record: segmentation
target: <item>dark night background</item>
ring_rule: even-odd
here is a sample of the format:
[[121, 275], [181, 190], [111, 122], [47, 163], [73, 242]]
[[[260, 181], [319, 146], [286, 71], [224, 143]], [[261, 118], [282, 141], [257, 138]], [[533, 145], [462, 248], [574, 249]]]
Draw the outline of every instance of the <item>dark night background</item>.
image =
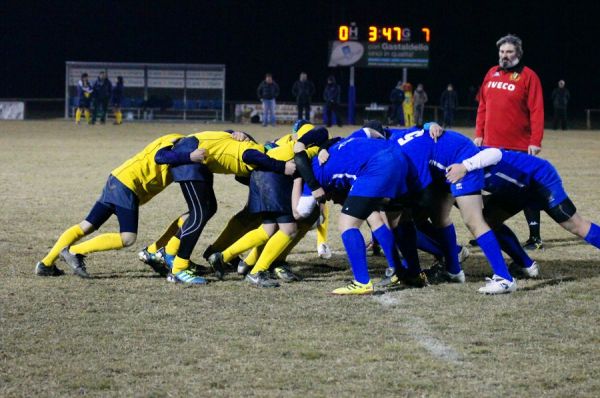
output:
[[[89, 61], [191, 63], [222, 63], [227, 65], [227, 100], [254, 100], [256, 87], [267, 71], [272, 72], [282, 91], [280, 101], [292, 101], [291, 86], [301, 71], [306, 71], [317, 86], [319, 102], [326, 75], [334, 73], [346, 92], [348, 69], [327, 69], [327, 42], [335, 38], [338, 24], [356, 21], [361, 28], [373, 24], [393, 24], [418, 28], [429, 25], [432, 33], [430, 69], [423, 71], [409, 70], [409, 82], [423, 82], [433, 105], [438, 103], [440, 94], [448, 82], [454, 83], [463, 105], [472, 105], [467, 93], [468, 86], [478, 86], [488, 68], [497, 62], [496, 40], [510, 31], [523, 38], [525, 55], [522, 62], [537, 72], [542, 81], [547, 108], [549, 95], [559, 79], [565, 79], [572, 95], [572, 110], [600, 107], [600, 88], [598, 47], [600, 6], [598, 1], [561, 2], [545, 1], [446, 1], [273, 1], [121, 1], [3, 2], [0, 11], [1, 63], [0, 98], [64, 96], [64, 61]], [[401, 77], [401, 69], [357, 69], [357, 102], [364, 103], [373, 101], [387, 102], [390, 90]], [[364, 28], [359, 34], [366, 39]]]

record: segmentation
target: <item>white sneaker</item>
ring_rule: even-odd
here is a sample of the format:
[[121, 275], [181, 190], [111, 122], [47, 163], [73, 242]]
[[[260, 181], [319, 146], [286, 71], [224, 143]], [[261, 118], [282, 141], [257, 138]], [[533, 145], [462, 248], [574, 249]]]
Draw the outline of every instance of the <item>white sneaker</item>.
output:
[[329, 259], [332, 257], [332, 253], [329, 246], [325, 243], [320, 243], [322, 244], [319, 244], [317, 249], [318, 255], [320, 258], [325, 259]]
[[455, 274], [453, 274], [447, 271], [446, 272], [449, 282], [454, 283], [461, 283], [459, 284], [465, 283], [466, 279], [463, 269], [459, 273]]
[[459, 262], [462, 264], [470, 255], [470, 251], [469, 250], [466, 246], [462, 246], [462, 248], [458, 255]]
[[495, 294], [499, 294], [510, 293], [516, 291], [517, 287], [516, 279], [513, 278], [513, 281], [509, 281], [497, 275], [493, 275], [492, 278], [486, 278], [486, 285], [478, 289], [479, 293], [492, 295]]
[[529, 267], [521, 267], [520, 269], [522, 273], [526, 276], [530, 278], [535, 278], [539, 276], [539, 268], [538, 263], [534, 261], [532, 265]]
[[530, 267], [522, 267], [513, 262], [509, 266], [509, 270], [511, 274], [526, 278], [537, 278], [539, 275], [539, 268], [538, 263], [534, 261]]

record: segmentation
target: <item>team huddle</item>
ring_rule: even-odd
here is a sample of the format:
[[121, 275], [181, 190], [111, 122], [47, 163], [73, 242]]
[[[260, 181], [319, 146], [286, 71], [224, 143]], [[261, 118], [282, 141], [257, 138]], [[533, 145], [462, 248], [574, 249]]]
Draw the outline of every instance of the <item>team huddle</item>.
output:
[[[443, 130], [435, 122], [403, 130], [386, 128], [373, 121], [346, 137], [330, 137], [327, 129], [299, 120], [294, 125], [291, 133], [271, 142], [259, 144], [247, 133], [231, 131], [205, 131], [188, 135], [172, 134], [159, 137], [130, 159], [112, 171], [100, 196], [85, 219], [63, 232], [48, 254], [36, 266], [36, 275], [59, 276], [65, 273], [54, 264], [60, 256], [81, 278], [89, 278], [84, 257], [93, 252], [118, 249], [135, 244], [137, 234], [139, 207], [161, 192], [173, 181], [179, 183], [188, 208], [157, 240], [139, 253], [139, 258], [171, 282], [202, 285], [207, 283], [200, 269], [189, 260], [207, 221], [218, 211], [213, 185], [214, 174], [233, 174], [236, 180], [248, 186], [248, 203], [229, 222], [222, 233], [203, 253], [219, 280], [234, 267], [250, 285], [261, 287], [279, 287], [279, 280], [288, 282], [300, 280], [286, 262], [286, 256], [327, 211], [327, 200], [343, 205], [338, 222], [342, 240], [354, 278], [350, 284], [333, 290], [336, 295], [367, 294], [395, 284], [423, 287], [433, 282], [465, 283], [465, 275], [460, 264], [466, 251], [458, 245], [450, 214], [453, 207], [458, 207], [463, 220], [487, 258], [493, 274], [478, 291], [487, 294], [511, 293], [518, 288], [515, 276], [531, 278], [539, 276], [539, 267], [522, 248], [517, 238], [504, 221], [528, 207], [542, 210], [567, 230], [600, 249], [600, 227], [582, 218], [564, 190], [559, 174], [549, 162], [521, 152], [476, 146], [470, 139], [456, 132]], [[385, 278], [375, 284], [369, 276], [365, 241], [359, 228], [366, 221], [384, 253], [388, 267]], [[79, 243], [79, 239], [99, 229], [113, 213], [119, 221], [120, 233], [104, 233]], [[439, 265], [423, 271], [419, 262], [418, 250], [429, 252], [440, 260]], [[503, 258], [502, 251], [512, 259], [510, 267]], [[250, 252], [242, 259], [238, 256]]]

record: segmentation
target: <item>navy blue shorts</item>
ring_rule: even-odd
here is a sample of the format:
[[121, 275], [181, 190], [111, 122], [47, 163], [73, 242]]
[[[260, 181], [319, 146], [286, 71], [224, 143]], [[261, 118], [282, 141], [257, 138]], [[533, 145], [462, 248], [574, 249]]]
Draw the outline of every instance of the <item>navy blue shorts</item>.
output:
[[264, 213], [285, 214], [292, 215], [291, 197], [292, 195], [293, 181], [292, 177], [272, 172], [260, 171], [252, 171], [250, 178], [250, 186], [248, 203], [249, 213]]
[[77, 104], [78, 107], [81, 108], [88, 108], [88, 110], [91, 106], [91, 97], [85, 98], [87, 97], [79, 97]]
[[113, 213], [117, 216], [120, 227], [120, 232], [130, 232], [137, 233], [139, 214], [139, 200], [135, 194], [115, 177], [110, 175], [100, 197], [86, 218], [86, 221], [90, 222], [97, 230]]

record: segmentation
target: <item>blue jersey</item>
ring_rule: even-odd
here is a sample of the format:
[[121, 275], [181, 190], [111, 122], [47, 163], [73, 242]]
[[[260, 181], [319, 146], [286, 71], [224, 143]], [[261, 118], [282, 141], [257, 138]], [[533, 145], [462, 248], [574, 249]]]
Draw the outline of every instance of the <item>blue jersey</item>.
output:
[[[476, 154], [480, 151], [469, 138], [453, 131], [445, 131], [443, 135], [437, 139], [437, 144], [429, 135], [429, 131], [415, 127], [408, 129], [391, 129], [391, 141], [398, 145], [409, 161], [411, 169], [418, 175], [418, 188], [423, 189], [435, 180], [444, 181], [446, 168], [452, 164], [459, 163]], [[473, 171], [459, 182], [450, 186], [453, 195], [457, 196], [473, 194], [479, 192], [483, 187], [483, 171]]]
[[393, 198], [406, 194], [408, 189], [406, 184], [407, 176], [407, 163], [403, 154], [387, 141], [364, 138], [356, 138], [351, 136], [333, 145], [329, 150], [329, 158], [325, 164], [319, 165], [317, 158], [313, 158], [313, 172], [322, 187], [328, 192], [346, 192], [350, 191], [350, 195], [370, 197]]
[[558, 173], [552, 164], [546, 160], [521, 152], [502, 150], [502, 160], [495, 165], [485, 168], [485, 190], [493, 194], [511, 198], [515, 200], [527, 198], [527, 200], [538, 205], [543, 209], [551, 208], [559, 204], [568, 197], [562, 185], [562, 181]]

